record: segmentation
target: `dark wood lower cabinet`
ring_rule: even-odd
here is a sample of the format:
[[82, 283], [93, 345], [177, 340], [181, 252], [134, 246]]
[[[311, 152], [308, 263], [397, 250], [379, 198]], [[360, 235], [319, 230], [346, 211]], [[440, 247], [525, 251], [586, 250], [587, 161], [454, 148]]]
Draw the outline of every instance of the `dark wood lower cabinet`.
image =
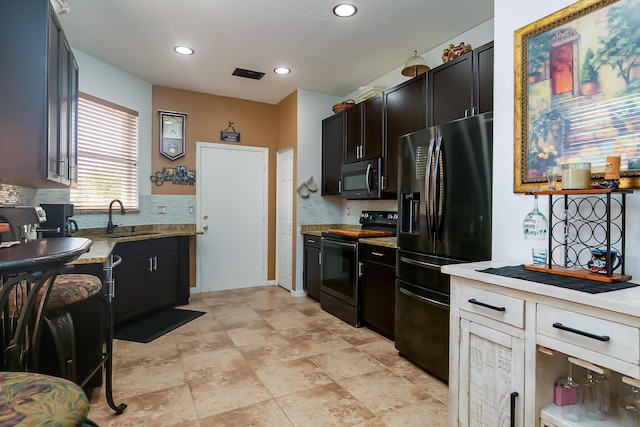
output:
[[395, 281], [396, 249], [366, 244], [359, 244], [362, 276], [360, 277], [361, 307], [362, 321], [371, 329], [392, 340], [394, 339], [395, 308]]
[[[189, 285], [189, 249], [188, 236], [180, 236], [129, 242], [122, 242], [117, 244], [113, 253], [121, 257], [123, 262], [113, 269], [114, 287], [114, 296], [112, 300], [112, 308], [115, 326], [129, 322], [158, 309], [180, 305], [188, 304], [190, 292]], [[79, 264], [75, 266], [75, 272], [93, 274], [104, 280], [101, 264]]]
[[303, 286], [308, 296], [317, 301], [320, 299], [321, 283], [320, 245], [321, 241], [321, 237], [303, 234], [304, 245], [303, 266]]
[[112, 301], [115, 326], [125, 323], [157, 309], [175, 305], [177, 298], [177, 286], [178, 278], [177, 274], [178, 242], [176, 237], [158, 239], [119, 243], [113, 252], [122, 258], [122, 263], [114, 269], [113, 275], [115, 280], [115, 293]]

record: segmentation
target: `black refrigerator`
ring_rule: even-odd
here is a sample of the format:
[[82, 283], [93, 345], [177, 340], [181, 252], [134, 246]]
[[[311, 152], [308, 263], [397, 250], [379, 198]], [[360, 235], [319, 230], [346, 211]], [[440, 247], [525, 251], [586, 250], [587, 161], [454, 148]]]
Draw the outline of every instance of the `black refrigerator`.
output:
[[398, 202], [399, 218], [397, 238], [398, 243], [396, 277], [395, 342], [397, 349], [402, 355], [448, 383], [449, 337], [449, 306], [450, 294], [449, 277], [439, 271], [442, 265], [491, 259], [492, 181], [493, 113], [489, 112], [415, 132], [401, 137], [399, 145], [399, 185]]

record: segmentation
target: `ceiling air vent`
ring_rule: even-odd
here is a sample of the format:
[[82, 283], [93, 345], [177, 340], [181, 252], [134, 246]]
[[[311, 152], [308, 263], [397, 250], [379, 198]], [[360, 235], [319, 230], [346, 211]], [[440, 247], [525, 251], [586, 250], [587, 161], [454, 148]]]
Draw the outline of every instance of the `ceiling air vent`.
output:
[[232, 74], [232, 75], [256, 80], [260, 80], [265, 74], [265, 73], [256, 71], [239, 68], [236, 68]]

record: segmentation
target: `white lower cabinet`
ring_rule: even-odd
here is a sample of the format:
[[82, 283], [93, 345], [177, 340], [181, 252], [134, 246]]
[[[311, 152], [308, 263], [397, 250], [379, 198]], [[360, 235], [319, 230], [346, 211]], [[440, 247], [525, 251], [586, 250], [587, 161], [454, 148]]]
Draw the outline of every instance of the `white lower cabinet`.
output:
[[460, 318], [460, 358], [459, 425], [476, 427], [487, 426], [522, 426], [524, 413], [522, 400], [524, 380], [524, 341], [508, 334], [465, 319]]
[[[455, 427], [503, 427], [512, 426], [535, 427], [557, 427], [626, 426], [616, 407], [616, 398], [630, 392], [630, 383], [640, 384], [640, 287], [593, 295], [540, 284], [479, 273], [472, 268], [477, 264], [446, 266], [442, 272], [451, 275], [450, 388], [450, 426]], [[571, 369], [574, 380], [583, 381], [589, 371], [602, 371], [610, 379], [611, 409], [604, 420], [595, 421], [585, 417], [579, 422], [568, 421], [562, 417], [562, 407], [554, 405], [554, 386], [560, 378], [567, 377]]]

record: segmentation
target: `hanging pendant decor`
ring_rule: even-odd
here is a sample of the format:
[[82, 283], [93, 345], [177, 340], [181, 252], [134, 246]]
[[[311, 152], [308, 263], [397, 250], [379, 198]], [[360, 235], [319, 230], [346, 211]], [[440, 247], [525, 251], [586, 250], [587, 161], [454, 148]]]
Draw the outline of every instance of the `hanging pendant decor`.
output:
[[175, 160], [180, 157], [184, 156], [185, 152], [185, 131], [186, 113], [173, 112], [160, 110], [160, 153], [171, 160]]
[[233, 126], [234, 122], [228, 122], [228, 126], [224, 131], [220, 131], [220, 138], [221, 142], [234, 142], [239, 143], [240, 141], [240, 133], [236, 131], [234, 127]]

